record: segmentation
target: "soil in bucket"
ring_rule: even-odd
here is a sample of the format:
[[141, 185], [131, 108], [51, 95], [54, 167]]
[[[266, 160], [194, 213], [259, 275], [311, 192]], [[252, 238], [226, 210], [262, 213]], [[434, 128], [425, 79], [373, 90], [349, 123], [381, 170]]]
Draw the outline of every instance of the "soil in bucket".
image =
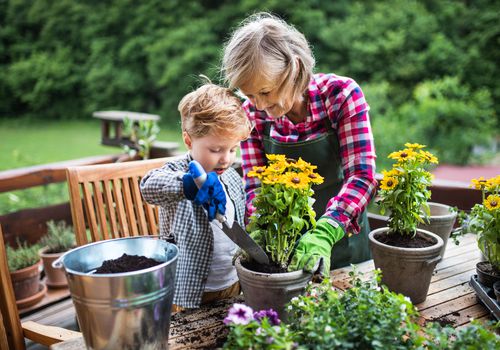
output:
[[93, 274], [98, 274], [121, 273], [128, 272], [145, 269], [161, 264], [161, 262], [155, 260], [144, 256], [132, 255], [123, 254], [120, 258], [108, 260], [105, 260], [100, 267], [99, 266]]
[[273, 274], [271, 273], [284, 273], [288, 272], [287, 268], [284, 268], [278, 265], [273, 263], [269, 264], [263, 264], [259, 263], [254, 260], [251, 260], [247, 261], [242, 261], [241, 264], [247, 269], [256, 272]]

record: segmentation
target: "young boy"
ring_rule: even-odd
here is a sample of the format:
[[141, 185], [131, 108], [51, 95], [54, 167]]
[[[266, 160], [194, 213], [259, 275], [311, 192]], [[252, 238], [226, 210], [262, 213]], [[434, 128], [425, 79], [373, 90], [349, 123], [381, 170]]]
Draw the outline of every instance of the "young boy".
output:
[[[209, 83], [184, 96], [179, 104], [184, 142], [189, 151], [185, 156], [168, 162], [161, 168], [150, 171], [141, 181], [141, 192], [147, 202], [160, 206], [160, 234], [162, 238], [173, 240], [179, 249], [175, 287], [174, 312], [184, 308], [195, 308], [202, 304], [240, 294], [240, 289], [236, 272], [232, 262], [232, 256], [238, 248], [222, 231], [217, 220], [213, 220], [217, 211], [226, 215], [230, 227], [234, 221], [244, 226], [245, 196], [242, 179], [232, 167], [240, 141], [245, 140], [249, 135], [251, 127], [238, 98], [228, 89]], [[204, 185], [199, 189], [195, 185], [189, 163], [194, 160], [198, 161], [206, 172], [208, 176]]]

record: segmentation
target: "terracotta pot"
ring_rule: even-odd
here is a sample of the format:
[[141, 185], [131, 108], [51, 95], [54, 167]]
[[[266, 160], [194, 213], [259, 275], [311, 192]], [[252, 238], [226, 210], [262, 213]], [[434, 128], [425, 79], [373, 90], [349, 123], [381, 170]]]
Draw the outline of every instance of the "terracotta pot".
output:
[[489, 288], [493, 288], [493, 284], [498, 281], [500, 281], [500, 275], [491, 273], [491, 264], [487, 261], [481, 261], [476, 264], [476, 272], [478, 277], [478, 281], [484, 286], [488, 287]]
[[[440, 253], [442, 259], [444, 256], [446, 246], [457, 217], [457, 213], [450, 211], [451, 207], [440, 203], [429, 202], [430, 211], [429, 224], [421, 224], [417, 227], [434, 233], [443, 239], [444, 243]], [[370, 227], [374, 229], [379, 228], [387, 227], [389, 216], [381, 215], [377, 210], [378, 208], [371, 207], [368, 215], [370, 222]]]
[[264, 273], [252, 271], [242, 265], [239, 257], [234, 264], [236, 268], [240, 283], [244, 296], [245, 303], [255, 311], [271, 309], [271, 308], [277, 312], [281, 320], [286, 321], [287, 317], [285, 306], [292, 298], [303, 293], [307, 284], [312, 278], [312, 273], [306, 273], [301, 270], [297, 271], [281, 273]]
[[435, 234], [421, 229], [417, 229], [417, 235], [435, 243], [431, 246], [423, 248], [404, 248], [387, 245], [378, 241], [377, 237], [387, 232], [389, 227], [376, 229], [370, 232], [369, 237], [370, 247], [376, 268], [382, 269], [382, 283], [386, 285], [391, 291], [399, 293], [409, 297], [414, 304], [422, 303], [426, 298], [433, 271], [438, 261], [441, 259], [440, 252], [444, 244], [443, 240]]
[[12, 272], [10, 272], [13, 287], [16, 300], [20, 300], [28, 298], [40, 292], [40, 270], [41, 260], [35, 264], [26, 268]]
[[46, 285], [50, 288], [63, 288], [68, 286], [68, 284], [64, 270], [54, 268], [52, 265], [53, 262], [62, 256], [66, 252], [56, 253], [46, 253], [49, 247], [45, 247], [40, 249], [39, 253], [41, 257], [46, 278]]

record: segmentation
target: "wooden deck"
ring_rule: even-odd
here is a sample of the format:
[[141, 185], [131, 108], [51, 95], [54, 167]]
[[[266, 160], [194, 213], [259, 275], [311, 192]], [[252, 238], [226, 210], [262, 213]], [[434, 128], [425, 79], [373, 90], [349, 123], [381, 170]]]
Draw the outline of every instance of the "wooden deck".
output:
[[[481, 259], [474, 235], [468, 235], [462, 239], [461, 244], [457, 246], [449, 242], [444, 258], [437, 266], [432, 279], [427, 299], [423, 302], [417, 305], [421, 315], [420, 321], [422, 324], [428, 321], [443, 321], [456, 327], [463, 327], [470, 323], [471, 318], [481, 320], [488, 320], [492, 319], [487, 309], [479, 303], [474, 291], [469, 285], [470, 278], [475, 272], [475, 264]], [[220, 302], [194, 310], [182, 312], [172, 315], [169, 345], [169, 349], [208, 349], [220, 347], [223, 343], [228, 331], [226, 326], [222, 322], [231, 304], [235, 302], [243, 302], [243, 296]], [[67, 326], [75, 321], [74, 310], [70, 301], [67, 300], [23, 319], [23, 321], [30, 319], [49, 325]], [[349, 288], [348, 277], [349, 267], [332, 271], [331, 275], [334, 286], [342, 290]], [[84, 349], [83, 339], [78, 339], [70, 342], [53, 345], [50, 349]], [[364, 278], [369, 278], [374, 268], [373, 261], [369, 261], [358, 265], [358, 271], [365, 273]]]

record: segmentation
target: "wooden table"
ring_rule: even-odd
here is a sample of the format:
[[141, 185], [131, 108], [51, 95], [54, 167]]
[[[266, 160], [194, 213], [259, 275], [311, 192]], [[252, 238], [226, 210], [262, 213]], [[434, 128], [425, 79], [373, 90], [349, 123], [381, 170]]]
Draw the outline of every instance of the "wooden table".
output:
[[[423, 324], [432, 320], [452, 325], [456, 327], [463, 327], [470, 323], [471, 318], [481, 320], [488, 320], [492, 319], [487, 309], [479, 303], [474, 291], [469, 285], [470, 278], [475, 272], [475, 264], [480, 260], [480, 255], [474, 235], [467, 235], [461, 240], [461, 244], [457, 246], [449, 241], [444, 258], [437, 266], [431, 282], [427, 298], [424, 302], [417, 305], [421, 315], [419, 322]], [[227, 309], [235, 302], [243, 302], [243, 298], [240, 296], [229, 300], [223, 301], [195, 310], [185, 311], [172, 315], [169, 343], [169, 349], [210, 349], [221, 347], [227, 335], [228, 329], [222, 322], [227, 313]], [[335, 270], [331, 272], [334, 287], [344, 290], [349, 287], [349, 267]], [[85, 349], [82, 338], [71, 341], [52, 345], [51, 350]], [[373, 260], [357, 265], [357, 270], [364, 273], [362, 279], [368, 279], [373, 273]]]

